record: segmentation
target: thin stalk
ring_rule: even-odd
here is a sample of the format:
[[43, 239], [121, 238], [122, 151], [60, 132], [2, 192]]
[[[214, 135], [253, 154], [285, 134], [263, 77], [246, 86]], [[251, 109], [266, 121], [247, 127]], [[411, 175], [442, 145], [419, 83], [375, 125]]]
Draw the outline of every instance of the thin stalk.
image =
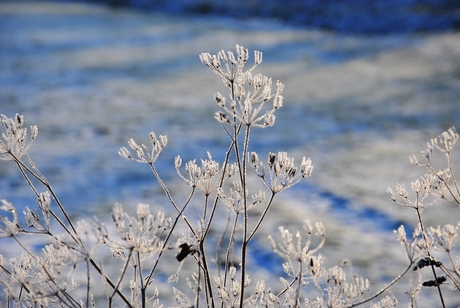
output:
[[[454, 198], [455, 202], [454, 204], [458, 206], [460, 206], [460, 199], [456, 197], [454, 193], [451, 188], [445, 180], [440, 176], [438, 174], [430, 165], [427, 165], [427, 168], [443, 183], [449, 192], [452, 197]], [[456, 185], [456, 189], [460, 189], [457, 187]], [[448, 199], [445, 200], [449, 201]]]
[[390, 289], [390, 287], [394, 285], [397, 282], [404, 276], [406, 275], [408, 271], [412, 269], [414, 263], [412, 260], [409, 265], [404, 272], [399, 275], [392, 281], [378, 292], [369, 298], [365, 300], [355, 303], [349, 306], [347, 306], [347, 308], [351, 308], [354, 307], [359, 306], [372, 300], [378, 297], [386, 291]]
[[[144, 279], [142, 273], [142, 268], [140, 256], [140, 252], [137, 252], [137, 261], [139, 274], [140, 288], [142, 290], [146, 289], [145, 288], [144, 283]], [[145, 292], [140, 291], [142, 292], [141, 293], [142, 299], [141, 297], [142, 308], [144, 308], [146, 307], [146, 303]]]
[[272, 205], [276, 193], [272, 191], [272, 193], [266, 207], [264, 211], [260, 217], [258, 222], [254, 229], [248, 238], [248, 242], [250, 241], [258, 230], [262, 222], [265, 218], [271, 205]]
[[235, 218], [231, 234], [229, 241], [228, 247], [226, 255], [225, 269], [224, 276], [224, 287], [225, 287], [227, 282], [228, 270], [230, 262], [230, 255], [233, 248], [234, 240], [236, 232], [237, 225], [239, 216], [239, 214], [237, 211]]
[[[136, 264], [132, 264], [133, 268], [133, 274], [132, 282], [135, 286], [137, 283], [137, 273], [138, 269]], [[131, 302], [135, 303], [135, 290], [133, 287], [131, 290]]]
[[133, 251], [133, 247], [131, 247], [129, 251], [129, 254], [123, 267], [122, 272], [117, 283], [115, 287], [115, 289], [112, 294], [109, 298], [109, 300], [112, 300], [116, 293], [116, 290], [118, 290], [120, 286], [123, 279], [132, 256]]
[[[148, 164], [150, 165], [152, 171], [156, 178], [166, 195], [170, 202], [179, 214], [179, 218], [181, 216], [186, 223], [190, 230], [197, 239], [199, 238], [198, 234], [194, 229], [189, 220], [184, 216], [182, 212], [176, 204], [173, 199], [172, 196], [164, 183], [161, 179], [155, 167], [154, 167], [153, 163]], [[195, 187], [192, 188], [195, 190]]]
[[431, 265], [432, 272], [435, 279], [433, 280], [436, 282], [436, 286], [438, 290], [438, 292], [442, 305], [443, 308], [445, 308], [445, 304], [444, 301], [443, 296], [440, 285], [438, 282], [438, 278], [436, 273], [434, 265]]
[[[456, 176], [455, 178], [455, 174], [453, 171], [451, 158], [451, 154], [452, 153], [448, 152], [446, 154], [448, 162], [449, 169], [451, 174], [454, 185], [457, 192], [457, 195], [460, 196], [460, 188], [457, 183]], [[457, 202], [457, 205], [460, 206], [459, 202], [458, 204], [458, 199], [454, 197]]]
[[[427, 254], [431, 259], [432, 257], [431, 253], [428, 247], [428, 241], [426, 237], [424, 226], [422, 219], [419, 203], [418, 197], [418, 193], [417, 195], [416, 204], [416, 211], [419, 222], [420, 227], [423, 239], [424, 239], [426, 247], [427, 247]], [[440, 298], [442, 305], [443, 308], [445, 308], [445, 306], [441, 289], [439, 284], [437, 283], [436, 284], [436, 285]], [[437, 276], [434, 267], [434, 265], [431, 265], [432, 271], [435, 279], [433, 279], [437, 282]]]
[[[456, 287], [460, 292], [460, 285], [459, 287], [460, 282], [456, 279], [452, 279], [454, 278], [452, 276], [451, 278], [454, 282], [456, 286]], [[448, 253], [448, 256], [451, 263], [452, 264], [454, 265], [455, 263], [452, 256], [450, 249], [447, 253]], [[459, 276], [460, 276], [460, 272], [457, 266], [453, 266], [453, 270], [456, 275]], [[444, 272], [450, 276], [449, 271], [443, 264], [441, 268], [442, 268]]]
[[184, 206], [177, 216], [176, 217], [172, 226], [163, 243], [162, 249], [160, 251], [150, 272], [146, 278], [145, 285], [145, 287], [141, 289], [142, 294], [142, 298], [145, 299], [145, 290], [146, 288], [149, 284], [154, 272], [155, 271], [163, 252], [164, 251], [171, 236], [178, 222], [179, 218], [183, 216], [183, 213], [189, 204], [196, 190], [196, 187], [193, 187], [191, 192]]
[[243, 193], [244, 227], [243, 236], [242, 252], [241, 273], [241, 283], [240, 306], [241, 308], [244, 306], [244, 302], [246, 273], [246, 261], [248, 245], [248, 223], [247, 196], [246, 168], [247, 156], [249, 140], [250, 132], [250, 126], [248, 125], [246, 129], [242, 159], [242, 172], [241, 176]]
[[[56, 293], [55, 295], [63, 302], [65, 302], [64, 298], [69, 300], [68, 301], [67, 305], [74, 307], [81, 307], [79, 303], [68, 293], [58, 285], [58, 284], [53, 278], [46, 267], [45, 266], [41, 266], [41, 270], [45, 273], [48, 278], [50, 283], [56, 288]], [[37, 257], [26, 247], [21, 243], [14, 233], [12, 236], [16, 243], [32, 258], [36, 260], [37, 260]], [[41, 264], [41, 262], [37, 261], [37, 264]], [[62, 296], [64, 297], [63, 299]]]
[[[23, 289], [28, 293], [30, 293], [30, 291], [24, 283], [24, 282], [21, 281], [13, 277], [11, 272], [1, 264], [0, 263], [0, 268], [10, 279], [15, 281], [20, 287], [20, 292], [21, 294]], [[20, 299], [20, 296], [17, 298]], [[2, 285], [4, 285], [3, 282]], [[9, 307], [8, 305], [7, 307]]]
[[37, 175], [33, 173], [34, 172], [20, 161], [18, 160], [14, 162], [16, 162], [17, 166], [23, 177], [28, 184], [34, 192], [37, 198], [39, 197], [39, 194], [29, 177], [25, 171], [26, 171], [33, 176], [43, 184], [50, 192], [63, 213], [73, 232], [70, 231], [53, 210], [50, 209], [50, 212], [53, 217], [72, 239], [76, 243], [80, 246], [82, 246], [82, 244], [78, 237], [75, 229], [72, 223], [66, 213], [63, 207], [60, 203], [51, 186], [46, 180], [45, 178], [41, 179]]
[[[198, 270], [197, 287], [195, 301], [195, 307], [199, 307], [199, 302], [200, 292], [201, 286], [200, 288], [201, 270], [200, 264], [199, 263], [197, 272]], [[199, 260], [198, 260], [198, 263], [201, 261]]]
[[279, 298], [289, 290], [294, 284], [298, 279], [298, 277], [295, 277], [288, 286], [272, 299], [272, 302], [276, 301], [275, 300]]
[[[455, 278], [449, 269], [443, 265], [441, 265], [441, 269], [451, 280], [458, 292], [459, 290], [460, 292], [460, 285], [458, 279]], [[453, 261], [451, 256], [450, 252], [448, 252], [449, 256], [450, 261], [451, 260], [452, 264], [456, 264], [452, 262]], [[457, 274], [458, 276], [458, 270], [454, 267], [453, 272]]]
[[[15, 156], [11, 153], [17, 166], [24, 178], [35, 194], [38, 198], [39, 195], [37, 190], [27, 175], [27, 173], [31, 174], [32, 176], [46, 187], [53, 197], [60, 210], [64, 216], [67, 222], [71, 228], [73, 232], [70, 231], [67, 227], [56, 214], [54, 211], [50, 210], [50, 212], [53, 217], [65, 231], [65, 232], [71, 236], [72, 240], [82, 248], [84, 247], [81, 241], [78, 236], [75, 228], [71, 220], [51, 185], [39, 170], [37, 166], [33, 163], [32, 159], [26, 154], [29, 162], [33, 170], [32, 170], [20, 160]], [[95, 262], [91, 257], [90, 262], [93, 267], [98, 271], [98, 273], [105, 276], [99, 266]], [[129, 302], [122, 293], [117, 291], [118, 294], [129, 307], [131, 306]], [[113, 283], [107, 276], [105, 278], [111, 287], [115, 287]], [[37, 173], [37, 174], [33, 171], [34, 169]]]
[[[219, 184], [219, 188], [221, 188], [222, 187], [225, 180], [225, 173], [227, 169], [227, 165], [228, 166], [231, 153], [236, 143], [234, 138], [231, 138], [232, 142], [227, 150], [222, 169], [222, 175]], [[210, 217], [205, 231], [203, 235], [202, 239], [203, 241], [206, 237], [210, 229], [216, 210], [219, 197], [216, 195]], [[241, 126], [240, 125], [236, 131], [236, 135], [237, 133], [238, 135], [241, 128]], [[223, 128], [228, 132], [227, 129]]]
[[200, 252], [202, 260], [202, 266], [205, 278], [205, 284], [207, 287], [208, 292], [210, 300], [210, 304], [208, 301], [208, 307], [215, 307], [213, 292], [212, 287], [212, 282], [210, 276], [209, 269], [207, 264], [206, 255], [204, 247], [204, 242], [200, 242]]
[[116, 289], [115, 289], [115, 285], [108, 276], [104, 274], [100, 266], [91, 258], [89, 260], [91, 264], [97, 271], [108, 284], [117, 292], [118, 296], [123, 300], [127, 307], [132, 307], [131, 303], [129, 301], [122, 292]]
[[90, 271], [90, 265], [88, 259], [85, 260], [86, 265], [87, 277], [86, 295], [86, 307], [89, 307], [90, 288], [91, 284]]
[[[427, 247], [427, 254], [431, 259], [432, 257], [431, 252], [430, 252], [428, 244], [428, 240], [426, 237], [424, 225], [422, 219], [420, 206], [419, 199], [419, 195], [417, 192], [416, 199], [416, 206], [415, 208], [417, 215], [421, 231], [423, 239], [424, 239], [426, 247]], [[438, 292], [442, 305], [443, 308], [445, 308], [445, 306], [441, 289], [440, 284], [436, 283], [436, 285]], [[434, 267], [434, 265], [431, 265], [432, 271], [435, 279], [434, 279], [437, 283], [437, 276]]]
[[[225, 175], [229, 161], [232, 150], [235, 148], [237, 158], [238, 163], [239, 162], [238, 155], [238, 144], [237, 140], [238, 140], [237, 136], [238, 136], [241, 130], [242, 126], [234, 126], [234, 136], [232, 136], [227, 128], [223, 124], [222, 126], [232, 141], [226, 153], [222, 169], [222, 175], [220, 180], [219, 187], [220, 188], [222, 187], [225, 180]], [[219, 197], [216, 195], [210, 217], [205, 231], [202, 237], [203, 242], [209, 232], [216, 210]], [[234, 80], [230, 80], [231, 86], [231, 91], [232, 99], [235, 100], [234, 85]], [[236, 119], [235, 114], [234, 116], [234, 122]]]
[[296, 308], [300, 307], [300, 292], [302, 281], [302, 279], [303, 263], [301, 259], [299, 261], [299, 270], [298, 279], [298, 283], [296, 291], [296, 301], [295, 306]]
[[204, 208], [203, 217], [203, 222], [205, 222], [206, 221], [207, 211], [209, 204], [209, 194], [205, 194]]
[[219, 277], [221, 277], [220, 268], [220, 253], [223, 243], [224, 238], [228, 231], [229, 226], [230, 226], [231, 215], [231, 211], [232, 210], [228, 209], [227, 221], [224, 229], [219, 238], [217, 243], [215, 261], [216, 259], [217, 275]]
[[[18, 162], [31, 174], [47, 188], [53, 197], [60, 210], [64, 216], [67, 222], [71, 228], [75, 235], [77, 233], [75, 228], [70, 218], [64, 208], [58, 197], [51, 186], [51, 185], [42, 174], [39, 170], [38, 168], [33, 162], [30, 157], [26, 154], [29, 162], [34, 170], [39, 174], [37, 176], [34, 172], [18, 159], [17, 162]], [[77, 240], [77, 243], [82, 244], [78, 242]]]

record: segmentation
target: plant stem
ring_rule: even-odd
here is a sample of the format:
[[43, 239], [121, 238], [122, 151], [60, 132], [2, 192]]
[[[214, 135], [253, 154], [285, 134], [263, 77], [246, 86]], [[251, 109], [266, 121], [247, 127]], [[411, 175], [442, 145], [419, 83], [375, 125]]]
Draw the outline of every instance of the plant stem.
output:
[[178, 222], [179, 218], [183, 216], [183, 213], [189, 204], [193, 196], [196, 189], [196, 187], [193, 187], [193, 189], [189, 197], [184, 206], [177, 216], [176, 217], [172, 226], [163, 243], [162, 249], [160, 251], [150, 272], [146, 278], [145, 285], [143, 289], [142, 287], [142, 291], [145, 297], [145, 290], [146, 288], [149, 284], [154, 272], [155, 271], [160, 259], [175, 228]]
[[242, 308], [244, 305], [245, 286], [246, 274], [246, 262], [248, 245], [249, 241], [248, 236], [248, 223], [247, 196], [248, 195], [247, 191], [246, 172], [246, 165], [248, 148], [250, 132], [250, 128], [249, 124], [246, 128], [246, 131], [242, 159], [242, 169], [241, 177], [243, 193], [243, 205], [244, 223], [243, 240], [242, 247], [241, 278], [241, 283], [240, 306]]
[[[181, 216], [186, 223], [190, 230], [197, 239], [199, 239], [198, 233], [196, 232], [188, 219], [184, 216], [182, 212], [176, 204], [173, 199], [171, 194], [162, 180], [153, 164], [153, 163], [148, 164], [150, 165], [152, 171], [167, 197], [170, 202], [179, 214], [179, 218]], [[194, 192], [196, 188], [194, 186], [193, 188], [193, 192]], [[190, 197], [188, 201], [190, 201], [191, 197]]]
[[346, 307], [346, 308], [350, 308], [354, 307], [359, 306], [372, 300], [378, 297], [386, 291], [390, 289], [390, 287], [396, 283], [404, 276], [408, 273], [408, 271], [412, 269], [414, 262], [411, 261], [410, 263], [404, 272], [397, 276], [396, 278], [374, 295], [367, 299], [362, 301], [358, 302]]
[[259, 228], [262, 222], [265, 218], [267, 214], [269, 209], [272, 204], [276, 193], [272, 191], [272, 193], [266, 207], [253, 231], [251, 233], [249, 237], [248, 238], [248, 242], [251, 240]]

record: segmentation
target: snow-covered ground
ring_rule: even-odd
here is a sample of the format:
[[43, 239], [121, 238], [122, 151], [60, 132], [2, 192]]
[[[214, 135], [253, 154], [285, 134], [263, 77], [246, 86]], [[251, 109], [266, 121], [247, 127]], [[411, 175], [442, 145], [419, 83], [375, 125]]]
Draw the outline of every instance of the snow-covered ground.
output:
[[[186, 186], [177, 179], [174, 168], [174, 156], [181, 155], [184, 160], [205, 158], [209, 150], [216, 159], [222, 158], [227, 146], [227, 137], [213, 117], [218, 108], [211, 98], [216, 91], [225, 92], [220, 79], [201, 64], [198, 55], [202, 52], [216, 53], [221, 50], [234, 50], [235, 43], [264, 53], [264, 60], [257, 71], [285, 83], [285, 101], [273, 128], [256, 131], [251, 146], [262, 156], [269, 152], [286, 151], [299, 161], [302, 156], [311, 157], [314, 165], [313, 176], [292, 190], [281, 195], [257, 241], [266, 246], [266, 234], [276, 233], [279, 224], [300, 230], [299, 223], [306, 218], [323, 221], [328, 233], [328, 243], [323, 253], [331, 266], [346, 258], [352, 260], [359, 273], [369, 278], [377, 290], [406, 266], [403, 252], [391, 233], [400, 223], [413, 224], [415, 216], [410, 210], [398, 207], [387, 198], [386, 188], [400, 182], [408, 184], [425, 171], [410, 165], [408, 157], [425, 149], [426, 142], [452, 126], [460, 127], [460, 33], [418, 34], [397, 34], [382, 36], [360, 36], [296, 28], [266, 20], [184, 16], [148, 13], [77, 3], [1, 2], [0, 7], [0, 113], [11, 116], [17, 113], [23, 114], [28, 125], [38, 124], [39, 136], [29, 153], [74, 216], [107, 218], [115, 201], [131, 206], [141, 201], [158, 207], [164, 203], [156, 198], [161, 192], [148, 167], [121, 159], [116, 152], [131, 138], [147, 144], [149, 131], [168, 135], [169, 143], [157, 163], [158, 170], [180, 200]], [[36, 206], [32, 193], [12, 164], [0, 160], [0, 198], [9, 200], [18, 206]], [[460, 211], [446, 206], [443, 211], [428, 210], [425, 222], [434, 225], [460, 222]], [[270, 274], [261, 264], [262, 276]], [[394, 290], [394, 294], [402, 294], [404, 290]], [[0, 253], [6, 253], [4, 246], [0, 246]]]

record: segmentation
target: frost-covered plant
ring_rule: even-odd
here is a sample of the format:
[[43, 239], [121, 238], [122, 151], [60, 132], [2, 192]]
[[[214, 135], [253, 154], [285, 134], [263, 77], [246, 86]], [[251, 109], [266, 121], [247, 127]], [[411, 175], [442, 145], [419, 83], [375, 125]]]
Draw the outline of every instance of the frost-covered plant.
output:
[[[405, 249], [407, 256], [414, 271], [421, 272], [423, 268], [431, 268], [432, 279], [426, 280], [419, 279], [419, 283], [415, 288], [411, 287], [409, 291], [414, 302], [423, 287], [433, 287], [437, 288], [441, 305], [445, 307], [444, 297], [442, 292], [443, 286], [450, 285], [450, 287], [460, 292], [460, 264], [457, 256], [453, 256], [454, 252], [458, 253], [458, 247], [453, 246], [459, 241], [458, 229], [460, 222], [456, 225], [448, 224], [434, 227], [425, 225], [423, 218], [423, 210], [428, 207], [435, 206], [442, 206], [447, 209], [448, 204], [452, 204], [457, 211], [460, 207], [460, 189], [453, 169], [452, 152], [459, 136], [454, 126], [427, 144], [427, 149], [421, 152], [424, 157], [425, 162], [420, 162], [415, 155], [409, 158], [413, 165], [426, 168], [429, 172], [411, 183], [412, 194], [408, 192], [403, 184], [396, 183], [396, 193], [389, 187], [387, 191], [389, 198], [401, 206], [413, 209], [416, 216], [417, 226], [408, 240], [404, 226], [395, 231], [398, 240]], [[432, 164], [434, 149], [445, 154], [447, 162], [447, 169], [436, 171]], [[441, 259], [448, 261], [451, 267], [444, 265]], [[445, 253], [446, 257], [440, 253]]]
[[[220, 109], [215, 116], [230, 141], [222, 161], [216, 161], [210, 153], [199, 163], [195, 160], [183, 164], [180, 155], [175, 158], [174, 169], [189, 188], [188, 198], [182, 203], [177, 202], [158, 172], [155, 165], [168, 141], [167, 137], [149, 133], [150, 146], [139, 144], [131, 138], [128, 142], [130, 149], [122, 147], [118, 153], [125, 159], [148, 165], [176, 215], [168, 219], [161, 210], [152, 210], [148, 204], [138, 204], [135, 215], [128, 214], [120, 203], [114, 206], [110, 224], [105, 218], [74, 223], [51, 185], [33, 162], [27, 151], [39, 133], [36, 126], [31, 127], [30, 141], [23, 117], [17, 114], [13, 119], [1, 114], [1, 123], [5, 130], [0, 141], [0, 159], [14, 162], [36, 197], [38, 209], [24, 209], [24, 220], [20, 220], [16, 207], [6, 200], [1, 200], [0, 237], [12, 239], [22, 250], [21, 256], [6, 261], [0, 254], [0, 282], [8, 306], [39, 307], [57, 306], [68, 307], [108, 306], [145, 307], [162, 307], [161, 300], [168, 296], [181, 307], [354, 307], [376, 300], [371, 307], [398, 307], [398, 302], [392, 295], [383, 297], [383, 293], [411, 271], [419, 272], [425, 267], [432, 267], [433, 278], [409, 289], [414, 304], [422, 287], [437, 287], [444, 307], [441, 285], [449, 281], [455, 288], [460, 289], [460, 264], [454, 254], [458, 236], [458, 226], [426, 227], [422, 219], [422, 209], [444, 200], [459, 207], [460, 191], [453, 171], [451, 152], [459, 136], [453, 128], [432, 141], [423, 153], [428, 162], [421, 165], [414, 156], [411, 160], [415, 165], [427, 167], [430, 172], [410, 185], [416, 196], [412, 199], [402, 184], [396, 184], [397, 193], [387, 190], [391, 200], [415, 210], [418, 223], [411, 240], [407, 238], [404, 227], [397, 229], [396, 234], [409, 259], [409, 267], [379, 292], [366, 298], [370, 282], [351, 273], [348, 277], [343, 266], [324, 266], [325, 257], [319, 251], [325, 243], [326, 233], [323, 223], [305, 220], [302, 232], [293, 233], [283, 226], [279, 227], [280, 236], [270, 236], [268, 240], [274, 252], [284, 260], [280, 266], [285, 274], [278, 284], [262, 280], [251, 282], [256, 273], [250, 271], [250, 260], [251, 240], [257, 237], [277, 194], [287, 190], [312, 174], [313, 167], [310, 159], [303, 157], [298, 166], [286, 152], [268, 153], [266, 162], [260, 161], [258, 153], [248, 151], [252, 128], [266, 128], [274, 125], [276, 111], [283, 106], [283, 84], [260, 74], [253, 74], [254, 70], [262, 61], [262, 52], [254, 51], [254, 65], [245, 70], [249, 55], [247, 48], [236, 45], [236, 54], [222, 51], [215, 55], [204, 53], [200, 55], [201, 62], [222, 78], [228, 90], [228, 95], [215, 94], [214, 98]], [[173, 264], [178, 270], [169, 274], [170, 294], [162, 295], [158, 290], [155, 278], [163, 264]], [[446, 170], [435, 172], [430, 163], [434, 148], [446, 154], [448, 165]], [[23, 235], [42, 236], [48, 240], [41, 252], [33, 251], [23, 239]], [[453, 268], [448, 268], [435, 257], [435, 248], [442, 248]], [[259, 179], [265, 190], [251, 191], [254, 185], [249, 185], [250, 172]], [[178, 250], [175, 259], [164, 256], [172, 247]], [[95, 294], [102, 284], [106, 295]], [[202, 208], [194, 209], [198, 197]], [[193, 273], [184, 273], [183, 269], [192, 267]], [[221, 221], [227, 221], [227, 226], [222, 228]]]

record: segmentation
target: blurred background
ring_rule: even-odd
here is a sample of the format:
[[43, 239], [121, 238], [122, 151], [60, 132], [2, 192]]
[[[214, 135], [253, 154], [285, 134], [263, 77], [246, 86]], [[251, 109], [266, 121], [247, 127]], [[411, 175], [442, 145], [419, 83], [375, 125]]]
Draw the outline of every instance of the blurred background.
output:
[[241, 19], [255, 18], [274, 19], [297, 26], [315, 28], [351, 33], [360, 33], [377, 34], [458, 29], [460, 19], [459, 15], [460, 5], [456, 0], [386, 0], [382, 1], [350, 0], [290, 0], [286, 1], [280, 0], [241, 0], [229, 1], [195, 0], [178, 0], [174, 1], [160, 0], [94, 0], [93, 2], [103, 3], [115, 7], [132, 7], [155, 11], [161, 11], [184, 14], [228, 16]]
[[[91, 2], [63, 1], [4, 1], [0, 3], [0, 113], [12, 117], [16, 113], [23, 114], [27, 125], [39, 125], [39, 136], [29, 153], [75, 218], [96, 216], [101, 220], [108, 219], [113, 203], [120, 202], [133, 211], [139, 201], [173, 214], [147, 166], [123, 160], [116, 152], [131, 138], [148, 145], [148, 132], [168, 135], [169, 143], [155, 165], [179, 203], [187, 197], [185, 184], [178, 179], [174, 169], [174, 157], [180, 154], [183, 160], [206, 158], [207, 151], [220, 161], [228, 145], [228, 138], [212, 116], [218, 109], [213, 100], [214, 92], [227, 93], [219, 78], [201, 64], [198, 55], [203, 52], [214, 54], [222, 50], [234, 51], [236, 44], [248, 47], [251, 57], [254, 50], [262, 51], [265, 59], [256, 71], [285, 83], [284, 107], [277, 111], [275, 127], [255, 130], [250, 150], [264, 157], [270, 152], [286, 151], [299, 162], [302, 156], [310, 157], [315, 165], [312, 177], [281, 195], [257, 240], [261, 248], [254, 256], [262, 278], [282, 273], [281, 262], [272, 254], [266, 238], [268, 234], [276, 234], [279, 225], [297, 231], [303, 219], [324, 222], [327, 232], [327, 244], [323, 252], [330, 267], [346, 258], [352, 261], [358, 274], [368, 277], [376, 290], [402, 271], [407, 263], [402, 249], [391, 232], [403, 223], [410, 229], [416, 225], [415, 214], [387, 199], [386, 189], [400, 182], [407, 186], [426, 171], [410, 165], [408, 157], [425, 149], [427, 142], [449, 128], [460, 124], [460, 6], [457, 1], [411, 0], [366, 1], [362, 0], [296, 1], [189, 1], [109, 0]], [[12, 163], [0, 161], [0, 196], [20, 208], [37, 206], [32, 193]], [[434, 226], [460, 222], [459, 210], [444, 204], [442, 208], [427, 209], [425, 222]], [[436, 166], [444, 169], [442, 153], [436, 155]], [[0, 246], [0, 254], [13, 255], [15, 251]], [[404, 288], [392, 291], [405, 299]], [[429, 301], [435, 294], [428, 289], [424, 294]]]

